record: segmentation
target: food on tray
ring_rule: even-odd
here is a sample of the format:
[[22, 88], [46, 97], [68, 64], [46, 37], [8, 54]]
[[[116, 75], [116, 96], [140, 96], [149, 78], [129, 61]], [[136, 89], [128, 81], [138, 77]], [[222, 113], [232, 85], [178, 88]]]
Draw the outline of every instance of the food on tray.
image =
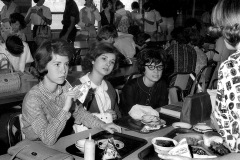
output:
[[198, 142], [202, 140], [203, 140], [203, 138], [201, 134], [195, 133], [188, 133], [184, 134], [179, 134], [175, 137], [173, 138], [177, 141], [180, 142], [181, 140], [185, 138], [187, 141], [188, 145], [194, 146], [198, 145]]
[[223, 139], [218, 133], [213, 131], [208, 131], [210, 132], [205, 132], [203, 135], [204, 144], [208, 147], [210, 147], [212, 141], [213, 142], [214, 142], [222, 144], [223, 143]]
[[168, 140], [156, 140], [155, 144], [159, 146], [166, 147], [174, 147], [175, 146], [173, 142], [174, 141]]
[[187, 142], [187, 141], [185, 138], [181, 140], [176, 147], [175, 147], [168, 152], [169, 155], [177, 155], [187, 157], [192, 158]]
[[213, 142], [215, 141], [212, 141], [209, 148], [210, 149], [215, 153], [213, 154], [217, 154], [221, 156], [225, 155], [230, 153], [230, 150], [223, 145], [224, 144]]
[[199, 147], [191, 147], [190, 149], [192, 152], [192, 154], [204, 155], [208, 155], [206, 151], [203, 149]]
[[118, 150], [114, 143], [114, 138], [109, 138], [107, 142], [107, 144], [104, 150], [104, 154], [103, 155], [102, 160], [106, 160], [110, 159], [121, 158], [120, 153], [119, 155]]
[[205, 133], [206, 132], [214, 130], [209, 126], [204, 123], [199, 123], [193, 126], [193, 130], [194, 130], [198, 132]]
[[[108, 143], [108, 139], [102, 139], [97, 141], [96, 142], [96, 143], [99, 149], [103, 149], [103, 151], [106, 147]], [[116, 148], [118, 149], [122, 149], [124, 147], [124, 143], [120, 141], [115, 139], [113, 137], [109, 139], [112, 139], [113, 143], [114, 143]]]
[[145, 115], [143, 116], [142, 117], [142, 123], [146, 124], [150, 124], [155, 125], [162, 123], [160, 121], [160, 118], [157, 116], [149, 115]]

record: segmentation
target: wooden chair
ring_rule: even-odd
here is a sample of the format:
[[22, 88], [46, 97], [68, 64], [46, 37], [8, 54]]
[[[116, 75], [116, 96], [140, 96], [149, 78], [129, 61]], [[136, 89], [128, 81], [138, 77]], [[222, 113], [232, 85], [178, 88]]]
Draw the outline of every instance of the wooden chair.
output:
[[21, 112], [16, 112], [18, 113], [13, 113], [10, 117], [7, 124], [7, 132], [9, 145], [10, 147], [15, 145], [17, 143], [24, 139], [25, 139], [25, 135], [23, 134], [21, 129], [23, 126], [22, 122], [21, 124], [21, 119], [22, 115]]

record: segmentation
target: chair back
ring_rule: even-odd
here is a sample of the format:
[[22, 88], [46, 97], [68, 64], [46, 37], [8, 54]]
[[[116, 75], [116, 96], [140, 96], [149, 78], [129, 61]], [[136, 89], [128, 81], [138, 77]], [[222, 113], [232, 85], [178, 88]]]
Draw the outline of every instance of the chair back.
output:
[[9, 144], [10, 147], [15, 145], [17, 143], [24, 139], [25, 139], [25, 135], [23, 134], [21, 129], [23, 126], [21, 119], [22, 115], [21, 112], [16, 112], [18, 113], [13, 113], [10, 117], [8, 121], [7, 127], [7, 131]]
[[[203, 67], [200, 71], [199, 74], [201, 74], [199, 78], [199, 84], [201, 84], [201, 86], [206, 86], [205, 87], [205, 89], [208, 89], [211, 85], [210, 83], [215, 69], [216, 65], [215, 63], [210, 63], [212, 64], [208, 64], [208, 65]], [[205, 80], [205, 84], [203, 85], [202, 82], [203, 84]]]

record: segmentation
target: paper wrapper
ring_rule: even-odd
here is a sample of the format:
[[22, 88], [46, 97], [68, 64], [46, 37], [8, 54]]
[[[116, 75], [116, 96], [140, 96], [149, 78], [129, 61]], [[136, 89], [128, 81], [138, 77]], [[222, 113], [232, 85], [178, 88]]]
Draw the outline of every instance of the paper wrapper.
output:
[[89, 90], [91, 87], [91, 82], [89, 81], [87, 82], [86, 82], [80, 85], [76, 85], [75, 87], [71, 88], [75, 93], [75, 98], [78, 99], [82, 104], [85, 100]]
[[103, 154], [102, 160], [106, 160], [110, 159], [121, 158], [121, 157], [118, 152], [116, 148], [112, 138], [108, 139], [108, 142], [104, 151], [104, 156]]
[[188, 145], [186, 138], [185, 138], [181, 140], [176, 147], [175, 147], [168, 152], [169, 155], [177, 155], [187, 157], [192, 158]]

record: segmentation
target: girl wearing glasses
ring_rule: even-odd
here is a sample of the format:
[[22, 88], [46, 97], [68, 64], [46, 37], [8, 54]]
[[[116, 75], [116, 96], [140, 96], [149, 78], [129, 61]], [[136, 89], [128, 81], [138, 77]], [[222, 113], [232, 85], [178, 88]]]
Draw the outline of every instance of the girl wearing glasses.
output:
[[132, 107], [137, 104], [142, 105], [150, 106], [155, 109], [165, 105], [168, 103], [168, 94], [167, 85], [163, 78], [162, 78], [165, 62], [165, 55], [164, 50], [149, 49], [145, 49], [139, 54], [138, 61], [138, 66], [139, 72], [143, 75], [139, 77], [134, 79], [129, 80], [125, 85], [122, 90], [120, 105], [121, 113], [122, 111], [123, 116], [127, 116]]

